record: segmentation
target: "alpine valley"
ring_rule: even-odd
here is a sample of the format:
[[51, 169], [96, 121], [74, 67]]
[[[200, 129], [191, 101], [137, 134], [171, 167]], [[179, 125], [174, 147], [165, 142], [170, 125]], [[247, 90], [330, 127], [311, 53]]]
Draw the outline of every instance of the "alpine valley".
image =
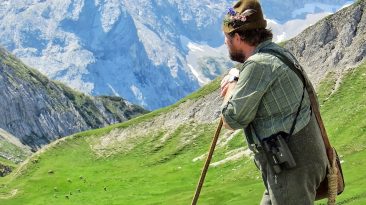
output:
[[[228, 60], [221, 29], [221, 20], [227, 9], [235, 1], [208, 0], [114, 0], [0, 0], [0, 44], [28, 65], [35, 68], [50, 78], [62, 82], [83, 93], [94, 95], [115, 95], [151, 110], [170, 105], [226, 71], [233, 64]], [[275, 40], [283, 40], [293, 36], [323, 16], [336, 11], [345, 4], [354, 2], [347, 0], [263, 0], [262, 4], [270, 26], [276, 34]]]
[[[15, 164], [7, 159], [1, 162], [14, 170], [5, 177], [0, 177], [0, 204], [13, 205], [42, 205], [46, 204], [59, 205], [82, 205], [86, 204], [107, 205], [134, 205], [187, 204], [191, 202], [210, 142], [217, 126], [220, 109], [219, 87], [221, 76], [174, 104], [134, 118], [125, 122], [79, 133], [54, 141], [37, 152], [20, 164]], [[346, 185], [344, 193], [337, 197], [337, 204], [354, 205], [366, 205], [366, 91], [366, 15], [365, 10], [366, 0], [360, 0], [351, 5], [322, 19], [295, 37], [281, 44], [297, 56], [313, 82], [317, 84], [317, 90], [322, 114], [332, 145], [336, 147], [341, 159]], [[234, 131], [222, 130], [198, 203], [208, 205], [221, 205], [258, 204], [262, 196], [264, 189], [260, 174], [253, 163], [252, 153], [248, 150], [242, 130]], [[150, 5], [167, 6], [158, 13], [162, 15], [158, 22], [169, 22], [169, 18], [162, 20], [166, 12], [176, 7], [176, 19], [197, 20], [204, 10], [194, 10], [182, 19], [179, 12], [183, 5], [197, 3], [196, 7], [190, 6], [185, 9], [200, 8], [201, 3], [192, 1], [165, 3], [161, 1], [132, 3], [128, 5], [141, 9], [140, 16], [145, 18], [142, 22], [154, 20], [154, 16], [145, 9]], [[185, 38], [191, 41], [195, 35], [198, 40], [215, 43], [214, 39], [203, 36], [199, 38], [200, 30], [193, 30]], [[146, 61], [152, 70], [141, 73], [152, 75], [161, 69], [171, 74], [171, 67], [154, 67], [153, 61]], [[182, 29], [185, 24], [187, 30], [199, 25], [198, 22], [188, 24], [181, 23], [181, 27], [161, 27], [167, 36], [171, 34], [170, 29]], [[142, 39], [134, 51], [136, 55], [149, 55]], [[38, 73], [28, 75], [32, 82], [44, 82]], [[176, 75], [180, 76], [190, 71], [178, 66]], [[93, 17], [80, 15], [77, 19], [93, 19], [101, 16], [96, 13]], [[58, 90], [61, 86], [48, 83], [46, 89]], [[124, 17], [132, 22], [133, 16], [125, 9]], [[208, 22], [214, 16], [214, 10], [201, 22]], [[141, 23], [136, 30], [130, 29], [125, 31], [139, 33], [139, 29], [146, 25]], [[19, 80], [12, 81], [15, 77], [9, 74], [13, 87], [17, 87]], [[155, 54], [170, 55], [174, 51], [163, 52], [167, 47]], [[4, 52], [4, 59], [15, 59], [9, 53]], [[15, 145], [20, 143], [9, 135], [7, 138]], [[70, 19], [67, 23], [70, 30], [76, 21]], [[159, 36], [159, 32], [150, 32], [146, 37]], [[117, 44], [107, 41], [95, 41], [96, 45], [100, 43]], [[160, 40], [149, 40], [150, 44], [159, 44]], [[84, 49], [78, 44], [73, 44], [71, 48]], [[70, 11], [78, 11], [77, 3], [73, 6]], [[215, 0], [205, 3], [213, 8]], [[325, 200], [316, 202], [317, 205], [326, 204]], [[36, 5], [40, 5], [49, 1], [38, 1]], [[282, 1], [284, 5], [293, 5], [288, 1]], [[53, 16], [52, 11], [43, 15]], [[59, 3], [55, 8], [61, 8], [63, 4]], [[192, 74], [191, 82], [197, 82]], [[162, 78], [153, 82], [159, 84]], [[81, 29], [85, 24], [77, 24]], [[23, 153], [27, 152], [26, 148], [22, 147]], [[69, 14], [65, 14], [58, 17], [63, 18]], [[112, 18], [105, 22], [114, 22]], [[12, 63], [3, 63], [5, 67]], [[217, 32], [212, 29], [212, 36]], [[54, 29], [48, 25], [50, 32]], [[188, 62], [181, 60], [182, 65]], [[143, 34], [147, 34], [148, 30], [144, 30]], [[100, 6], [102, 1], [96, 1]], [[105, 6], [106, 10], [113, 8]], [[76, 57], [74, 52], [70, 57]], [[17, 60], [14, 64], [21, 64]], [[150, 83], [147, 79], [146, 86]]]

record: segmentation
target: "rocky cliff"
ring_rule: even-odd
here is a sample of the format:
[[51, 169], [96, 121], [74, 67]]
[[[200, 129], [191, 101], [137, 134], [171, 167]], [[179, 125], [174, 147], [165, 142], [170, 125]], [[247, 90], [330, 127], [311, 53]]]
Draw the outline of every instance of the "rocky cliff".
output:
[[356, 3], [340, 11], [321, 20], [321, 21], [307, 29], [299, 35], [285, 43], [285, 47], [291, 50], [301, 63], [309, 75], [312, 81], [317, 85], [321, 80], [325, 78], [328, 73], [332, 73], [335, 78], [335, 89], [336, 89], [344, 72], [350, 68], [354, 68], [365, 60], [366, 52], [366, 14], [364, 11], [366, 3], [366, 0], [361, 0]]
[[18, 138], [23, 144], [36, 149], [58, 138], [89, 129], [103, 127], [110, 124], [127, 120], [146, 111], [140, 107], [132, 104], [118, 97], [93, 97], [79, 93], [60, 83], [51, 81], [37, 71], [28, 67], [8, 52], [1, 48], [0, 55], [0, 127]]

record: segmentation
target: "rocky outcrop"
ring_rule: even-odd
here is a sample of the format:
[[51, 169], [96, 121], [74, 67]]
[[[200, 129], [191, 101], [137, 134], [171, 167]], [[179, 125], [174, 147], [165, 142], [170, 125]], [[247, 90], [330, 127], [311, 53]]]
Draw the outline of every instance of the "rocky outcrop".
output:
[[0, 164], [0, 177], [3, 177], [11, 173], [12, 169], [10, 166], [8, 166]]
[[366, 3], [365, 0], [361, 0], [356, 3], [340, 11], [321, 20], [321, 21], [307, 29], [299, 35], [285, 43], [285, 47], [291, 50], [298, 59], [309, 75], [310, 79], [317, 85], [326, 75], [329, 71], [335, 73], [339, 80], [344, 72], [348, 69], [356, 67], [365, 60], [366, 52], [366, 14], [364, 11]]
[[[91, 148], [98, 156], [107, 156], [114, 153], [121, 152], [126, 152], [132, 149], [135, 145], [133, 141], [138, 138], [155, 135], [156, 133], [165, 132], [165, 136], [161, 139], [169, 138], [172, 134], [180, 126], [187, 123], [192, 124], [205, 124], [213, 122], [219, 118], [221, 109], [220, 108], [223, 99], [219, 95], [219, 88], [198, 98], [188, 99], [168, 111], [170, 112], [164, 112], [148, 120], [143, 121], [122, 129], [115, 129], [106, 135], [100, 137], [93, 142]], [[194, 136], [190, 136], [189, 139], [194, 138]], [[218, 82], [217, 84], [213, 87], [218, 87]]]
[[[11, 134], [0, 128], [0, 158], [3, 158], [10, 161], [14, 163], [18, 163], [23, 161], [32, 154], [30, 147], [24, 145], [20, 142], [18, 138], [17, 138]], [[0, 171], [1, 173], [1, 169], [0, 167]]]
[[25, 145], [29, 146], [35, 150], [52, 141], [61, 137], [92, 128], [96, 128], [103, 127], [110, 124], [124, 121], [147, 111], [140, 107], [132, 104], [119, 97], [93, 97], [79, 93], [66, 86], [56, 82], [51, 81], [40, 73], [35, 70], [28, 67], [13, 56], [3, 49], [0, 49], [0, 117], [0, 127], [18, 138]]

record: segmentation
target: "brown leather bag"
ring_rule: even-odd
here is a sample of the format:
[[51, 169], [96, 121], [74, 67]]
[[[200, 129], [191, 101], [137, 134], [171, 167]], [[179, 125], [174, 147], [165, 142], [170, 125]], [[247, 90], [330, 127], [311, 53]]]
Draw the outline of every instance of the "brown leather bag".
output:
[[[335, 152], [335, 161], [336, 159], [335, 166], [336, 166], [338, 171], [337, 174], [337, 195], [341, 194], [344, 190], [345, 186], [343, 174], [340, 162], [340, 160], [337, 153], [334, 148], [333, 148]], [[328, 190], [329, 190], [328, 185], [328, 177], [325, 177], [316, 191], [316, 200], [325, 199], [323, 198], [328, 198], [329, 195]]]

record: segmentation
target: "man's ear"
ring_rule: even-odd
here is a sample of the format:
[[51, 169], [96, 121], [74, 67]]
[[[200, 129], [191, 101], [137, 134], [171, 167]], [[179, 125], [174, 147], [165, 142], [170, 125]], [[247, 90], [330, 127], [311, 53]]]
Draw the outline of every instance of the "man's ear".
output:
[[239, 44], [241, 40], [242, 40], [240, 35], [237, 33], [235, 33], [233, 39], [234, 37], [234, 40], [239, 42]]

